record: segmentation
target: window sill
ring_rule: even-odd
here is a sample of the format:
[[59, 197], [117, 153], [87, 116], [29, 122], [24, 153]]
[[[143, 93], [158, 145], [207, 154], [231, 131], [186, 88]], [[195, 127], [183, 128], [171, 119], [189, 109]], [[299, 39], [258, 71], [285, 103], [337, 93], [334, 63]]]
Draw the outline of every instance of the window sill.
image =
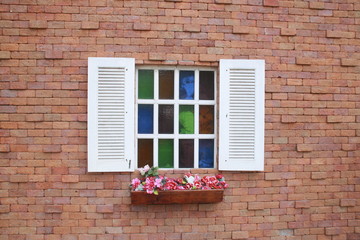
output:
[[131, 191], [131, 203], [135, 205], [139, 205], [162, 204], [186, 204], [209, 203], [215, 203], [223, 201], [223, 194], [224, 190], [220, 189], [212, 189], [210, 190], [178, 190], [164, 191], [160, 191], [158, 195], [148, 194], [144, 191]]

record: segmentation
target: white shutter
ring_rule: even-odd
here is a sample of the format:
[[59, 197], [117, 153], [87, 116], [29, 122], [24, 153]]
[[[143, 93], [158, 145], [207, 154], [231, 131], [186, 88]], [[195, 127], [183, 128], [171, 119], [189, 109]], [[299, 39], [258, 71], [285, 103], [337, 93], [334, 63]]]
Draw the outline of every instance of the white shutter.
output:
[[89, 58], [88, 61], [88, 172], [110, 172], [133, 171], [134, 167], [134, 94], [135, 70], [135, 60], [132, 58]]
[[264, 96], [265, 74], [265, 60], [239, 60], [220, 60], [220, 94], [219, 139], [219, 170], [226, 170], [255, 171], [260, 171], [264, 170]]

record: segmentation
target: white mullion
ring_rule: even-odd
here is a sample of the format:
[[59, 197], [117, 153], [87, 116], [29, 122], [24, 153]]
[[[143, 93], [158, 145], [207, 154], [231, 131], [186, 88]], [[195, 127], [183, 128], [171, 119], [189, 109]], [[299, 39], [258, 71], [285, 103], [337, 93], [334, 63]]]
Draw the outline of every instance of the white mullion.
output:
[[199, 168], [199, 153], [198, 155], [199, 151], [199, 138], [194, 138], [194, 168]]
[[218, 144], [217, 143], [217, 131], [218, 127], [217, 122], [217, 116], [218, 112], [217, 111], [217, 107], [218, 105], [216, 104], [217, 96], [217, 89], [218, 85], [217, 78], [217, 73], [218, 72], [214, 71], [214, 104], [213, 102], [214, 108], [214, 133], [212, 138], [213, 138], [214, 143], [213, 147], [214, 155], [213, 162], [214, 160], [214, 168], [217, 169], [217, 148]]
[[199, 101], [199, 80], [200, 82], [199, 75], [199, 70], [196, 70], [195, 72], [194, 87], [194, 139], [193, 137], [194, 141], [194, 168], [199, 168], [199, 135]]
[[158, 166], [158, 139], [159, 138], [155, 137], [153, 139], [153, 166]]
[[153, 164], [154, 166], [158, 166], [158, 146], [159, 132], [158, 128], [159, 122], [159, 106], [158, 102], [159, 96], [159, 71], [158, 69], [154, 69], [154, 113], [154, 117], [153, 121], [154, 123], [153, 142]]
[[173, 137], [174, 141], [174, 168], [177, 169], [179, 168], [179, 71], [178, 69], [174, 69], [174, 133]]

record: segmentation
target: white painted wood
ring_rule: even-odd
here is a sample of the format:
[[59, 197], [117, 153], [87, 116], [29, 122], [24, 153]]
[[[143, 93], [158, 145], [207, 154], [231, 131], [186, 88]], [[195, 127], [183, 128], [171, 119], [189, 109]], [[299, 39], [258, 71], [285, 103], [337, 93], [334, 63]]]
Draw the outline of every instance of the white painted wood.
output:
[[265, 64], [265, 60], [235, 60], [220, 60], [220, 102], [219, 106], [220, 110], [219, 119], [219, 170], [260, 171], [264, 171], [264, 106]]
[[[212, 105], [216, 110], [216, 100], [199, 100], [199, 71], [214, 71], [215, 76], [214, 80], [216, 84], [216, 71], [211, 68], [187, 68], [164, 66], [145, 66], [141, 67], [137, 67], [137, 74], [136, 79], [138, 79], [138, 70], [143, 69], [149, 69], [154, 70], [154, 93], [155, 91], [154, 99], [136, 99], [136, 105], [141, 104], [154, 104], [154, 134], [138, 134], [136, 129], [135, 139], [141, 139], [148, 138], [154, 140], [154, 162], [155, 167], [158, 163], [158, 139], [174, 139], [174, 169], [179, 169], [179, 139], [194, 139], [194, 168], [199, 168], [199, 146], [198, 142], [200, 138], [214, 139], [216, 144], [216, 129], [214, 134], [199, 134], [199, 105]], [[174, 134], [157, 134], [159, 121], [158, 120], [158, 107], [162, 104], [174, 105]], [[195, 85], [194, 100], [179, 100], [179, 74], [182, 70], [187, 71], [187, 70], [195, 72]], [[159, 87], [159, 70], [174, 70], [174, 99], [158, 99]], [[179, 105], [194, 105], [194, 134], [179, 134]], [[213, 153], [216, 155], [216, 145]], [[213, 164], [216, 168], [216, 163]], [[142, 165], [137, 167], [143, 167]]]
[[124, 172], [133, 171], [135, 162], [134, 153], [134, 97], [135, 65], [135, 59], [131, 58], [89, 58], [88, 61], [88, 172]]

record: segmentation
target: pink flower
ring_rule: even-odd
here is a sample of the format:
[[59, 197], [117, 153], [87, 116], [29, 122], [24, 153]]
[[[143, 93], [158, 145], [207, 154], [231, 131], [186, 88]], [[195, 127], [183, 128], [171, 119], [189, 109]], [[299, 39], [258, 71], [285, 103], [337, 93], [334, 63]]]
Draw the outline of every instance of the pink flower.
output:
[[185, 187], [183, 186], [177, 186], [177, 188], [175, 189], [180, 190], [185, 190]]
[[132, 183], [132, 188], [135, 189], [139, 186], [141, 182], [140, 179], [136, 178], [133, 179], [131, 185]]
[[153, 177], [149, 177], [147, 178], [146, 179], [144, 189], [151, 191], [153, 191], [155, 187], [154, 177], [153, 179]]
[[176, 190], [177, 188], [177, 183], [175, 181], [171, 180], [170, 180], [166, 182], [164, 187], [166, 188], [164, 189], [171, 190]]
[[196, 189], [200, 189], [202, 186], [201, 182], [200, 181], [196, 181], [195, 180], [194, 185], [196, 188]]
[[223, 179], [223, 175], [219, 174], [217, 174], [216, 177], [218, 179]]

